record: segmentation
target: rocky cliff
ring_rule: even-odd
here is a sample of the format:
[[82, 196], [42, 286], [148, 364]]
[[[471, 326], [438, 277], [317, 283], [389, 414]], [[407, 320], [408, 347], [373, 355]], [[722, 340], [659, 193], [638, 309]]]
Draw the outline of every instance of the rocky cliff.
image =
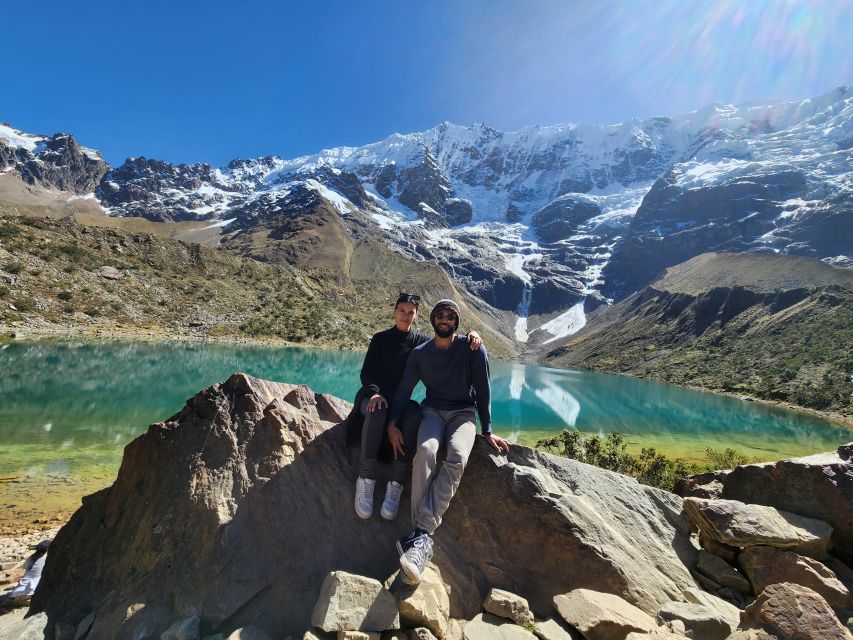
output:
[[[325, 577], [334, 569], [385, 580], [398, 564], [393, 540], [409, 530], [407, 519], [360, 521], [351, 505], [358, 453], [347, 449], [341, 420], [349, 404], [295, 385], [271, 383], [237, 373], [226, 382], [199, 392], [175, 417], [155, 425], [128, 446], [114, 486], [90, 496], [56, 538], [32, 610], [47, 612], [53, 628], [73, 628], [93, 613], [90, 640], [157, 637], [175, 620], [199, 615], [205, 632], [225, 632], [250, 624], [261, 626], [275, 637], [301, 633], [310, 626], [310, 615]], [[554, 596], [579, 587], [617, 594], [651, 615], [665, 602], [679, 599], [696, 586], [690, 571], [697, 561], [679, 498], [620, 475], [516, 446], [507, 458], [495, 458], [481, 441], [476, 447], [460, 489], [436, 537], [435, 564], [449, 588], [450, 617], [470, 619], [477, 614], [490, 587], [526, 594], [534, 614], [548, 616]]]

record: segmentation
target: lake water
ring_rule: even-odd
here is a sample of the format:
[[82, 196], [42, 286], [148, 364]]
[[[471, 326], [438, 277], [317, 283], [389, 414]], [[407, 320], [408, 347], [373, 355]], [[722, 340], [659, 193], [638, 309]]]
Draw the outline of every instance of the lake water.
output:
[[[108, 485], [115, 475], [124, 445], [147, 429], [148, 424], [171, 417], [196, 392], [239, 371], [272, 380], [306, 384], [315, 390], [351, 400], [356, 391], [363, 353], [323, 349], [275, 348], [195, 343], [90, 343], [68, 344], [18, 342], [0, 346], [0, 508], [24, 518], [75, 507], [83, 494]], [[493, 420], [496, 431], [527, 445], [565, 428], [604, 434], [617, 429], [633, 451], [651, 445], [668, 455], [700, 460], [706, 447], [731, 447], [766, 460], [830, 450], [853, 439], [853, 431], [808, 415], [628, 377], [492, 361]]]

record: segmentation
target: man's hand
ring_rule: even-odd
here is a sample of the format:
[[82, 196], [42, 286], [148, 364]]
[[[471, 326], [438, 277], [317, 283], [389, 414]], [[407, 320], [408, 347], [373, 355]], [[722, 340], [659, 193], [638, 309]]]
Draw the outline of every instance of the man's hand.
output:
[[380, 394], [376, 393], [368, 400], [367, 411], [369, 412], [373, 412], [384, 407], [388, 406], [387, 400]]
[[498, 454], [505, 454], [509, 452], [510, 444], [507, 440], [498, 436], [490, 434], [485, 437], [486, 441], [495, 449]]
[[483, 343], [481, 337], [477, 332], [472, 330], [468, 333], [469, 347], [472, 350], [479, 350]]
[[396, 426], [396, 421], [391, 421], [388, 425], [387, 430], [389, 438], [393, 451], [395, 460], [399, 457], [403, 457], [405, 454], [403, 447], [404, 440], [402, 431]]

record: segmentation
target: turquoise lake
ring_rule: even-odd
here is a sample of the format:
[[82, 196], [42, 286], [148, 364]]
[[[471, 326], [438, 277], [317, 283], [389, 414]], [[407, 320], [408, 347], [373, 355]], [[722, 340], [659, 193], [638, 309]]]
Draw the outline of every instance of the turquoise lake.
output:
[[[315, 390], [353, 400], [364, 353], [323, 349], [277, 348], [205, 343], [27, 343], [17, 342], [0, 346], [0, 504], [24, 515], [51, 511], [111, 482], [120, 461], [123, 446], [155, 422], [173, 416], [194, 393], [239, 371], [272, 380], [306, 384]], [[648, 445], [668, 454], [700, 461], [706, 447], [733, 447], [746, 454], [770, 460], [829, 450], [853, 439], [853, 431], [805, 414], [628, 377], [495, 361], [491, 362], [495, 431], [525, 444], [565, 428], [604, 434], [617, 429], [633, 451]]]

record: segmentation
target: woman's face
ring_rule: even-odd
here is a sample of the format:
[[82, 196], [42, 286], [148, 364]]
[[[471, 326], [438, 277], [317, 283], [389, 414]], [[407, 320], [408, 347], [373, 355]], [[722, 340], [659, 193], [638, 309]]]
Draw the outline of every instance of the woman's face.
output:
[[401, 331], [409, 332], [417, 316], [417, 309], [413, 303], [407, 302], [399, 302], [394, 309], [394, 316], [396, 328]]

